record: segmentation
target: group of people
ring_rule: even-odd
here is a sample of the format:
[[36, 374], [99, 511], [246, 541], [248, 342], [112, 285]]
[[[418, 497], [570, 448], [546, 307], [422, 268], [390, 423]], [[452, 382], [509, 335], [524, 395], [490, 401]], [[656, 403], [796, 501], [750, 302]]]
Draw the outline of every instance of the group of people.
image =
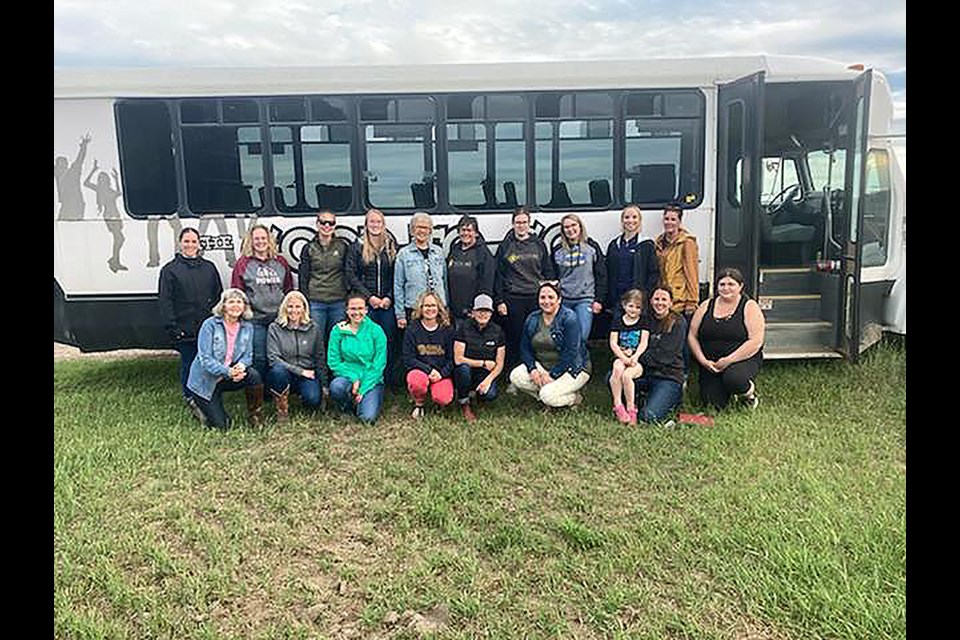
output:
[[702, 400], [721, 408], [737, 395], [756, 407], [756, 378], [762, 358], [764, 319], [758, 305], [743, 293], [743, 276], [735, 269], [720, 270], [714, 298], [699, 303], [697, 240], [682, 227], [682, 207], [670, 203], [663, 212], [663, 233], [655, 238], [643, 237], [641, 209], [631, 204], [621, 213], [621, 233], [602, 251], [575, 213], [561, 218], [561, 240], [552, 252], [531, 230], [531, 216], [523, 206], [513, 212], [511, 229], [493, 254], [484, 243], [475, 217], [463, 216], [448, 256], [434, 242], [431, 216], [418, 211], [410, 219], [410, 243], [398, 248], [379, 209], [368, 210], [360, 239], [352, 244], [336, 235], [336, 214], [319, 211], [316, 236], [301, 249], [297, 289], [289, 263], [279, 254], [275, 238], [263, 224], [254, 224], [246, 233], [226, 291], [215, 266], [200, 255], [200, 234], [191, 227], [180, 232], [180, 252], [160, 271], [160, 309], [173, 345], [181, 356], [180, 378], [184, 401], [204, 425], [224, 429], [232, 424], [221, 399], [225, 391], [245, 389], [249, 421], [261, 422], [266, 389], [281, 422], [289, 419], [291, 393], [299, 395], [303, 407], [321, 407], [329, 402], [368, 423], [380, 415], [386, 388], [404, 385], [413, 405], [412, 417], [422, 418], [428, 403], [446, 407], [456, 400], [467, 422], [475, 421], [477, 403], [497, 398], [497, 381], [506, 369], [510, 385], [552, 407], [577, 405], [594, 369], [587, 343], [599, 313], [611, 313], [609, 344], [613, 359], [608, 379], [616, 418], [626, 424], [661, 421], [680, 404], [691, 354], [698, 364]]

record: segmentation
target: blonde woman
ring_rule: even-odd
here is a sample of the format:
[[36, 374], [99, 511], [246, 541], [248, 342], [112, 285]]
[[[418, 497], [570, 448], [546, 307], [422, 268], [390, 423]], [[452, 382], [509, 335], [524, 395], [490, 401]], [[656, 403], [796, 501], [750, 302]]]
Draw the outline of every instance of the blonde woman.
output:
[[190, 369], [187, 385], [196, 405], [195, 414], [203, 424], [219, 429], [228, 429], [232, 422], [223, 405], [222, 396], [223, 391], [245, 389], [249, 422], [255, 425], [260, 423], [264, 388], [260, 374], [252, 365], [253, 351], [253, 337], [252, 314], [245, 292], [236, 288], [227, 288], [222, 294], [218, 303], [212, 310], [213, 315], [203, 322], [198, 333], [198, 351]]
[[642, 216], [638, 205], [628, 204], [621, 213], [621, 234], [608, 245], [606, 257], [608, 277], [608, 286], [607, 307], [617, 313], [620, 298], [629, 290], [635, 288], [641, 290], [648, 300], [660, 278], [659, 266], [653, 240], [642, 235]]
[[275, 238], [266, 226], [258, 223], [251, 226], [245, 235], [241, 247], [242, 256], [233, 268], [230, 286], [242, 290], [247, 294], [251, 310], [254, 333], [253, 344], [253, 365], [264, 378], [267, 374], [268, 363], [267, 350], [267, 334], [270, 323], [274, 321], [284, 295], [293, 289], [292, 271], [286, 259], [279, 254]]
[[395, 338], [397, 330], [397, 324], [393, 306], [394, 266], [397, 254], [397, 247], [394, 239], [386, 228], [384, 213], [372, 207], [366, 213], [363, 234], [358, 241], [349, 246], [346, 261], [346, 275], [348, 290], [364, 297], [368, 307], [368, 317], [381, 327], [387, 339], [388, 346], [386, 376], [391, 378], [394, 371], [397, 351]]
[[564, 306], [575, 312], [581, 328], [581, 334], [584, 340], [588, 339], [592, 330], [593, 316], [601, 312], [607, 296], [607, 280], [606, 265], [601, 247], [587, 235], [583, 221], [576, 214], [568, 214], [561, 219], [561, 242], [553, 252], [552, 256], [560, 286]]
[[403, 354], [404, 364], [407, 371], [406, 381], [408, 390], [414, 402], [413, 419], [423, 418], [428, 391], [434, 403], [440, 406], [447, 406], [452, 402], [454, 393], [453, 376], [453, 329], [450, 322], [450, 315], [439, 295], [429, 290], [419, 295], [404, 337]]
[[310, 319], [308, 302], [303, 294], [295, 290], [286, 294], [281, 303], [276, 320], [269, 327], [267, 343], [269, 366], [267, 377], [267, 386], [274, 397], [278, 421], [283, 422], [289, 420], [289, 396], [292, 391], [299, 394], [303, 405], [314, 409], [321, 404], [324, 364], [326, 359], [324, 341], [319, 329]]

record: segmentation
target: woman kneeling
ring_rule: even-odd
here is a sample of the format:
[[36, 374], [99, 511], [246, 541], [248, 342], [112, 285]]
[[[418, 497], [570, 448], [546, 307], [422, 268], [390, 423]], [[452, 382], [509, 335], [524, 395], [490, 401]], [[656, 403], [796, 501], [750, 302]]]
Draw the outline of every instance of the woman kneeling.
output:
[[367, 317], [366, 298], [360, 294], [350, 294], [346, 301], [347, 320], [335, 324], [331, 332], [327, 352], [327, 362], [333, 377], [330, 384], [330, 395], [344, 413], [354, 413], [362, 422], [373, 423], [379, 415], [384, 395], [383, 377], [387, 354], [387, 346], [385, 334], [377, 324]]
[[644, 369], [642, 377], [634, 381], [639, 392], [646, 394], [646, 400], [639, 414], [640, 421], [649, 422], [659, 422], [680, 405], [682, 399], [684, 375], [683, 352], [687, 330], [686, 320], [682, 315], [671, 310], [674, 301], [670, 289], [664, 285], [655, 288], [650, 301], [652, 316], [647, 323], [649, 334], [648, 346], [639, 360]]
[[312, 408], [319, 406], [322, 396], [322, 373], [325, 360], [324, 343], [320, 330], [310, 317], [308, 302], [303, 294], [295, 290], [286, 294], [279, 307], [277, 318], [268, 328], [267, 353], [270, 365], [267, 375], [267, 382], [271, 393], [274, 397], [278, 421], [285, 422], [289, 419], [289, 397], [291, 390], [300, 395], [303, 405]]
[[253, 353], [253, 325], [249, 321], [253, 315], [243, 290], [231, 287], [223, 292], [218, 303], [212, 310], [213, 316], [203, 322], [198, 333], [197, 354], [190, 368], [187, 385], [200, 412], [197, 417], [206, 425], [219, 429], [229, 428], [232, 420], [223, 407], [222, 392], [245, 389], [249, 422], [258, 425], [261, 417], [264, 389], [260, 373], [252, 367]]
[[511, 371], [510, 380], [519, 389], [535, 397], [548, 406], [557, 407], [577, 405], [583, 400], [579, 390], [589, 381], [591, 365], [585, 341], [581, 335], [580, 326], [575, 312], [561, 306], [561, 296], [558, 286], [552, 283], [542, 283], [538, 291], [538, 301], [539, 309], [528, 316], [521, 336], [520, 349], [522, 363]]
[[414, 402], [413, 418], [422, 419], [428, 392], [435, 405], [446, 406], [452, 402], [454, 390], [452, 379], [453, 365], [453, 332], [448, 311], [438, 296], [433, 291], [429, 290], [419, 295], [404, 337], [403, 354], [404, 365], [408, 372], [406, 378], [407, 388]]

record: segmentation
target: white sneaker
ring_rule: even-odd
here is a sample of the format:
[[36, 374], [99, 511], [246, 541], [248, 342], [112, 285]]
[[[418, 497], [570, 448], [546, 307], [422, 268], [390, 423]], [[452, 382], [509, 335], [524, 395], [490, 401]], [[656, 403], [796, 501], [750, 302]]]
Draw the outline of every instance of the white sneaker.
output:
[[751, 385], [747, 392], [741, 396], [741, 397], [744, 402], [751, 410], [755, 410], [759, 404], [759, 398], [755, 383], [751, 380]]
[[506, 393], [510, 395], [514, 395], [514, 396], [518, 394], [519, 390], [514, 383], [510, 382], [507, 387], [506, 389]]
[[423, 418], [425, 414], [424, 408], [420, 406], [415, 406], [411, 414], [411, 417], [416, 420], [419, 420]]

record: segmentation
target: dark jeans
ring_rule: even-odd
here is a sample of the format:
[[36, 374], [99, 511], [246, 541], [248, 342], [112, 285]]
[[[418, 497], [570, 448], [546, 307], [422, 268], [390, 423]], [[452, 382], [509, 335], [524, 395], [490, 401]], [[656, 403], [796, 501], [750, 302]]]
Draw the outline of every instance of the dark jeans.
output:
[[529, 314], [539, 308], [536, 292], [525, 296], [519, 296], [505, 295], [504, 303], [506, 303], [508, 312], [506, 316], [495, 315], [505, 332], [506, 350], [506, 362], [505, 371], [511, 371], [520, 361], [520, 344], [525, 321]]
[[334, 377], [330, 384], [330, 395], [344, 413], [356, 415], [362, 422], [371, 423], [377, 419], [382, 405], [384, 394], [384, 387], [382, 383], [376, 385], [365, 394], [358, 405], [354, 405], [351, 392], [353, 383], [347, 377]]
[[729, 402], [731, 395], [748, 392], [751, 381], [755, 379], [759, 372], [763, 357], [758, 354], [746, 360], [729, 365], [721, 374], [713, 373], [700, 366], [699, 371], [699, 384], [701, 400], [705, 404], [713, 405], [719, 409], [724, 408]]
[[[646, 391], [646, 399], [638, 413], [638, 419], [647, 422], [659, 422], [679, 406], [682, 401], [682, 384], [666, 378], [642, 376], [634, 381], [639, 395], [642, 391]], [[641, 407], [641, 400], [638, 396], [637, 406]]]
[[272, 364], [267, 375], [267, 384], [270, 390], [279, 394], [290, 386], [291, 392], [298, 393], [304, 405], [314, 407], [320, 404], [322, 394], [318, 371], [314, 371], [317, 378], [311, 379], [295, 374], [282, 364]]
[[394, 307], [386, 309], [370, 309], [367, 316], [382, 328], [386, 337], [387, 343], [387, 356], [386, 367], [384, 371], [385, 382], [390, 386], [398, 386], [399, 380], [397, 362], [400, 343]]
[[[481, 367], [471, 367], [466, 364], [455, 365], [453, 376], [458, 400], [462, 403], [467, 401], [469, 392], [475, 390], [478, 384], [490, 373], [485, 369]], [[478, 394], [478, 398], [486, 401], [493, 401], [497, 396], [497, 391], [496, 382], [492, 382], [486, 394]]]
[[267, 348], [268, 324], [253, 323], [253, 366], [262, 375], [268, 371]]
[[[312, 300], [309, 303], [311, 320], [316, 324], [324, 341], [325, 346], [329, 344], [329, 337], [333, 326], [346, 318], [345, 312], [346, 304], [343, 300], [328, 302], [323, 302]], [[324, 379], [328, 381], [331, 377], [329, 369], [325, 361], [322, 365], [324, 372]]]
[[191, 392], [187, 388], [187, 382], [191, 365], [197, 354], [197, 341], [182, 341], [174, 344], [174, 348], [180, 353], [180, 379], [183, 397], [187, 398], [191, 396]]
[[222, 395], [224, 391], [234, 391], [263, 384], [262, 378], [256, 368], [249, 368], [242, 380], [235, 382], [227, 378], [218, 383], [209, 401], [192, 392], [190, 393], [205, 416], [209, 426], [219, 429], [226, 429], [230, 423], [230, 417], [226, 412], [223, 404]]

